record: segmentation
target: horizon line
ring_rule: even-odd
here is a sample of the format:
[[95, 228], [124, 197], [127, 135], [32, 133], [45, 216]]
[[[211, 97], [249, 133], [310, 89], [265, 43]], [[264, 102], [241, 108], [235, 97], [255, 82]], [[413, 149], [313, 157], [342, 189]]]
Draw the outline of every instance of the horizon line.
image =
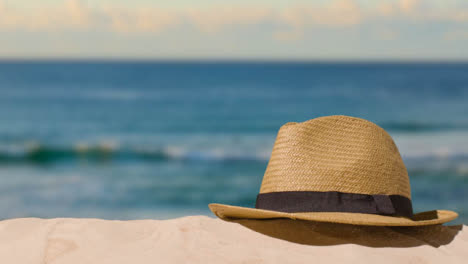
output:
[[0, 63], [17, 62], [102, 62], [125, 62], [158, 63], [325, 63], [323, 64], [330, 63], [384, 63], [430, 63], [428, 64], [437, 63], [464, 64], [468, 63], [468, 58], [452, 59], [454, 58], [303, 58], [233, 58], [229, 57], [221, 58], [212, 58], [202, 57], [198, 58], [194, 57], [192, 58], [162, 57], [158, 58], [122, 57], [0, 57]]

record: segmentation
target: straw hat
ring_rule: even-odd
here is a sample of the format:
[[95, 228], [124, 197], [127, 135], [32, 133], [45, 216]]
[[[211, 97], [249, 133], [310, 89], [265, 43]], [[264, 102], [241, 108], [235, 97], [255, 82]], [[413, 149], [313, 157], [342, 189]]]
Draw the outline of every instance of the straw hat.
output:
[[246, 219], [260, 219], [285, 218], [359, 225], [386, 226], [419, 226], [439, 224], [453, 220], [459, 215], [455, 212], [443, 210], [431, 211], [413, 214], [410, 185], [407, 171], [396, 146], [389, 134], [376, 124], [363, 119], [345, 116], [328, 116], [314, 119], [301, 123], [287, 123], [280, 128], [263, 180], [256, 202], [256, 208], [249, 208], [211, 203], [209, 207], [214, 214], [223, 219], [241, 218]]

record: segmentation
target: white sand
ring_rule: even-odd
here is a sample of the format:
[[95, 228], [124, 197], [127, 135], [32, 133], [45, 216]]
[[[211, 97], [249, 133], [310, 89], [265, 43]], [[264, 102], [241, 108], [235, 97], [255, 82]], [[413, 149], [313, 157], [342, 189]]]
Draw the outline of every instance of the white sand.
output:
[[406, 228], [359, 227], [355, 226], [306, 222], [290, 220], [238, 221], [242, 224], [201, 216], [193, 216], [164, 221], [150, 220], [116, 221], [93, 219], [40, 219], [34, 218], [16, 219], [0, 221], [0, 263], [113, 263], [252, 263], [418, 263], [468, 263], [468, 233], [465, 226], [450, 227]]

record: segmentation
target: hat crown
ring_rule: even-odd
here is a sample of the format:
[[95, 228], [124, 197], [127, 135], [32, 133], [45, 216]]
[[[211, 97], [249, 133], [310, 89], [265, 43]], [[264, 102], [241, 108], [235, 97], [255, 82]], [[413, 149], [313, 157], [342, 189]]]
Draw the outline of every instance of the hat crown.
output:
[[369, 194], [401, 195], [410, 199], [411, 195], [408, 174], [397, 147], [389, 134], [379, 126], [367, 120], [346, 116], [326, 116], [299, 123], [287, 123], [280, 128], [273, 149], [272, 154], [263, 178], [260, 193], [296, 191], [335, 192]]

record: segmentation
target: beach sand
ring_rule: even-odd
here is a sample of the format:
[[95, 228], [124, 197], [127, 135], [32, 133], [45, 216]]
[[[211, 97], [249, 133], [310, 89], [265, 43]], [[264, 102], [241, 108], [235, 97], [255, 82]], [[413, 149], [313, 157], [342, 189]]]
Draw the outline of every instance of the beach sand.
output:
[[468, 234], [466, 226], [438, 226], [413, 228], [395, 227], [368, 227], [299, 221], [282, 219], [257, 221], [253, 220], [239, 220], [235, 222], [229, 222], [204, 216], [190, 216], [171, 220], [140, 220], [124, 221], [65, 218], [49, 219], [27, 218], [4, 220], [0, 222], [0, 259], [3, 263], [127, 263], [330, 263], [468, 263]]

